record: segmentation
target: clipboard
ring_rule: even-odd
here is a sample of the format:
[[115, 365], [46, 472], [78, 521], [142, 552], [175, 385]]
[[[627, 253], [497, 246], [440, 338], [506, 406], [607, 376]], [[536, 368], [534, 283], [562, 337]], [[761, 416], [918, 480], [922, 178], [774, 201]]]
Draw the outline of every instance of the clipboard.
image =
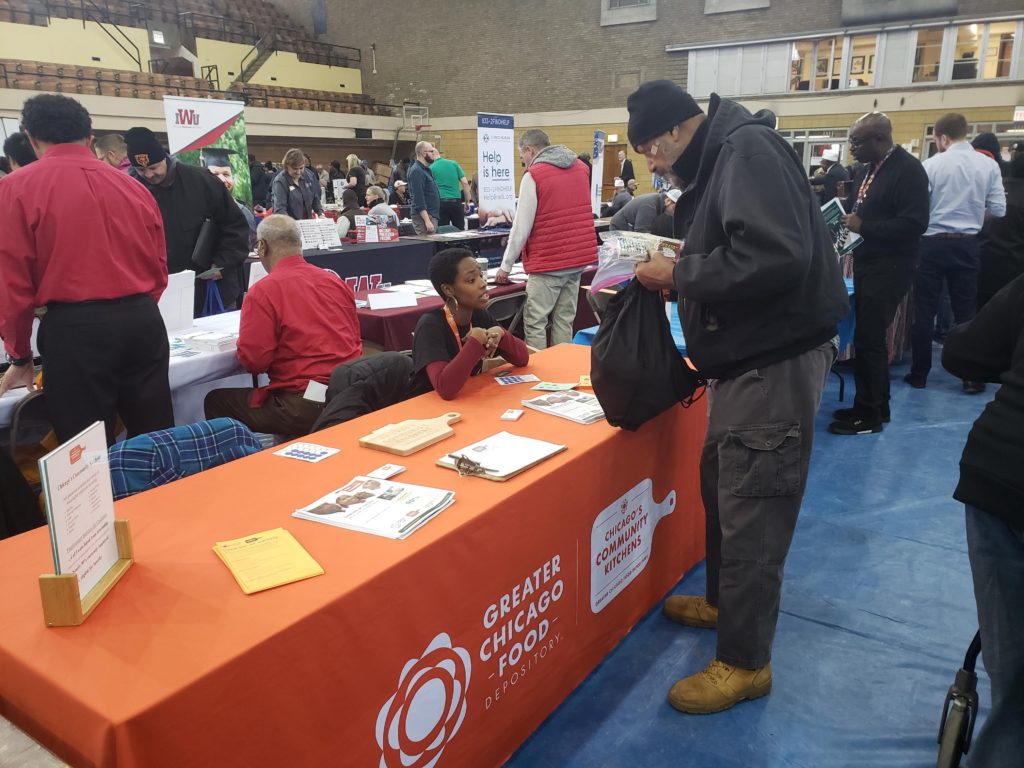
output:
[[[517, 476], [554, 456], [567, 450], [567, 446], [512, 434], [505, 432], [501, 432], [457, 451], [444, 455], [436, 460], [436, 465], [457, 471], [461, 477], [478, 477], [497, 482], [503, 482]], [[486, 466], [489, 462], [485, 451], [477, 452], [480, 446], [497, 444], [502, 443], [501, 449], [521, 456], [533, 454], [530, 458], [517, 462], [515, 466], [502, 471]]]

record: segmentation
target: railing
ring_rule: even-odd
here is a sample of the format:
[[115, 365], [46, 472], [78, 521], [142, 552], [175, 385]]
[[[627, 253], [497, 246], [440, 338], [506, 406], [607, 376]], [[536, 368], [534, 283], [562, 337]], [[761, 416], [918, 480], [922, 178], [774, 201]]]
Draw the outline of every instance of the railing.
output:
[[196, 35], [202, 36], [202, 32], [216, 32], [228, 41], [246, 44], [253, 44], [259, 38], [254, 22], [234, 19], [193, 11], [179, 12], [179, 21], [186, 34], [194, 40]]
[[241, 60], [238, 79], [246, 84], [255, 74], [258, 70], [274, 51], [272, 44], [268, 43], [268, 38], [273, 39], [273, 33], [268, 33], [254, 42], [253, 46]]
[[218, 65], [215, 64], [211, 65], [205, 65], [201, 66], [201, 78], [205, 80], [218, 90], [220, 89], [219, 76], [219, 70]]
[[[134, 61], [138, 71], [142, 73], [142, 55], [139, 51], [137, 46], [119, 26], [109, 18], [104, 21], [101, 16], [104, 10], [90, 0], [79, 0], [82, 10], [82, 26], [84, 27], [87, 19], [92, 21], [122, 50]], [[120, 35], [121, 39], [107, 28], [108, 24]], [[131, 46], [132, 51], [126, 48], [125, 43]], [[110, 7], [106, 11], [110, 11]]]
[[[289, 50], [296, 53], [300, 61], [330, 66], [345, 67], [358, 67], [361, 61], [361, 50], [353, 47], [330, 44], [317, 41], [300, 40], [287, 42], [295, 46], [300, 50], [283, 47], [278, 48], [282, 50]], [[308, 46], [311, 50], [301, 51], [302, 46]]]
[[294, 52], [300, 61], [330, 66], [345, 67], [357, 67], [361, 61], [361, 51], [357, 48], [324, 43], [303, 38], [297, 39], [280, 34], [280, 30], [273, 30], [268, 32], [256, 42], [241, 62], [241, 72], [245, 73], [247, 67], [260, 59], [264, 60], [269, 55], [279, 51]]
[[243, 95], [248, 105], [269, 107], [271, 99], [297, 100], [315, 103], [317, 111], [329, 111], [322, 108], [327, 105], [342, 105], [346, 112], [355, 113], [354, 108], [369, 108], [387, 114], [381, 116], [394, 116], [396, 112], [401, 113], [401, 106], [395, 105], [370, 102], [354, 102], [343, 99], [309, 95], [281, 96], [271, 96], [267, 89], [256, 86], [242, 85], [236, 87], [233, 92]]

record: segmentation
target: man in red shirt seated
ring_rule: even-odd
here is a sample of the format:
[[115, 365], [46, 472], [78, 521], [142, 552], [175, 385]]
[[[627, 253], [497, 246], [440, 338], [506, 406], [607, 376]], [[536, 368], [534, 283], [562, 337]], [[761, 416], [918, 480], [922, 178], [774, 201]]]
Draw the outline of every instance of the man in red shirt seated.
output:
[[307, 435], [324, 406], [324, 389], [315, 384], [326, 385], [335, 366], [362, 356], [362, 348], [354, 295], [350, 287], [335, 274], [306, 262], [301, 254], [301, 235], [296, 221], [285, 215], [271, 215], [262, 220], [257, 230], [257, 254], [269, 274], [251, 289], [243, 302], [237, 353], [244, 368], [253, 374], [268, 373], [270, 381], [268, 388], [216, 389], [207, 395], [204, 406], [207, 419], [226, 417], [237, 419], [255, 431], [291, 437]]

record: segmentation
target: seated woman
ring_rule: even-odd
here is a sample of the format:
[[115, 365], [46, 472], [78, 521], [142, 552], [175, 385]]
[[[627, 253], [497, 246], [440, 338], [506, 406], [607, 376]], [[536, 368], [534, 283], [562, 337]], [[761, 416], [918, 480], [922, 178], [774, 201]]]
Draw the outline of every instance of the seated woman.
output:
[[374, 185], [367, 188], [366, 195], [368, 211], [368, 215], [375, 216], [387, 216], [390, 220], [390, 225], [397, 227], [399, 222], [397, 215], [394, 211], [385, 201], [383, 188]]
[[418, 395], [433, 389], [445, 400], [454, 399], [469, 377], [480, 372], [485, 359], [499, 354], [513, 366], [525, 366], [529, 360], [529, 353], [524, 342], [504, 330], [486, 310], [488, 302], [487, 284], [473, 253], [464, 248], [450, 248], [437, 253], [430, 262], [429, 277], [435, 289], [445, 302], [445, 307], [426, 312], [417, 323], [413, 344], [413, 375], [410, 394]]
[[359, 206], [357, 194], [353, 189], [345, 189], [341, 197], [342, 209], [337, 220], [337, 230], [340, 238], [344, 239], [349, 236], [349, 231], [354, 237], [356, 227], [355, 216], [364, 214], [362, 210]]

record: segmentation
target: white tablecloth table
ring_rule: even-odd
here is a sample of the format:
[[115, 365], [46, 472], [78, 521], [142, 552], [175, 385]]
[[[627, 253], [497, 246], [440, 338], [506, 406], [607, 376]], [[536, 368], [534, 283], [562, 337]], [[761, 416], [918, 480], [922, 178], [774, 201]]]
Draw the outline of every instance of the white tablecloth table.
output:
[[[219, 352], [203, 352], [190, 357], [171, 357], [169, 363], [169, 379], [176, 424], [181, 425], [203, 420], [203, 400], [207, 392], [213, 389], [225, 387], [252, 387], [251, 376], [243, 371], [234, 350]], [[218, 315], [196, 319], [194, 323], [196, 328], [211, 331], [238, 333], [241, 312], [234, 311]], [[0, 400], [0, 428], [9, 427], [16, 403], [27, 393], [23, 388], [6, 393]], [[173, 339], [185, 332], [180, 331], [168, 335]]]

